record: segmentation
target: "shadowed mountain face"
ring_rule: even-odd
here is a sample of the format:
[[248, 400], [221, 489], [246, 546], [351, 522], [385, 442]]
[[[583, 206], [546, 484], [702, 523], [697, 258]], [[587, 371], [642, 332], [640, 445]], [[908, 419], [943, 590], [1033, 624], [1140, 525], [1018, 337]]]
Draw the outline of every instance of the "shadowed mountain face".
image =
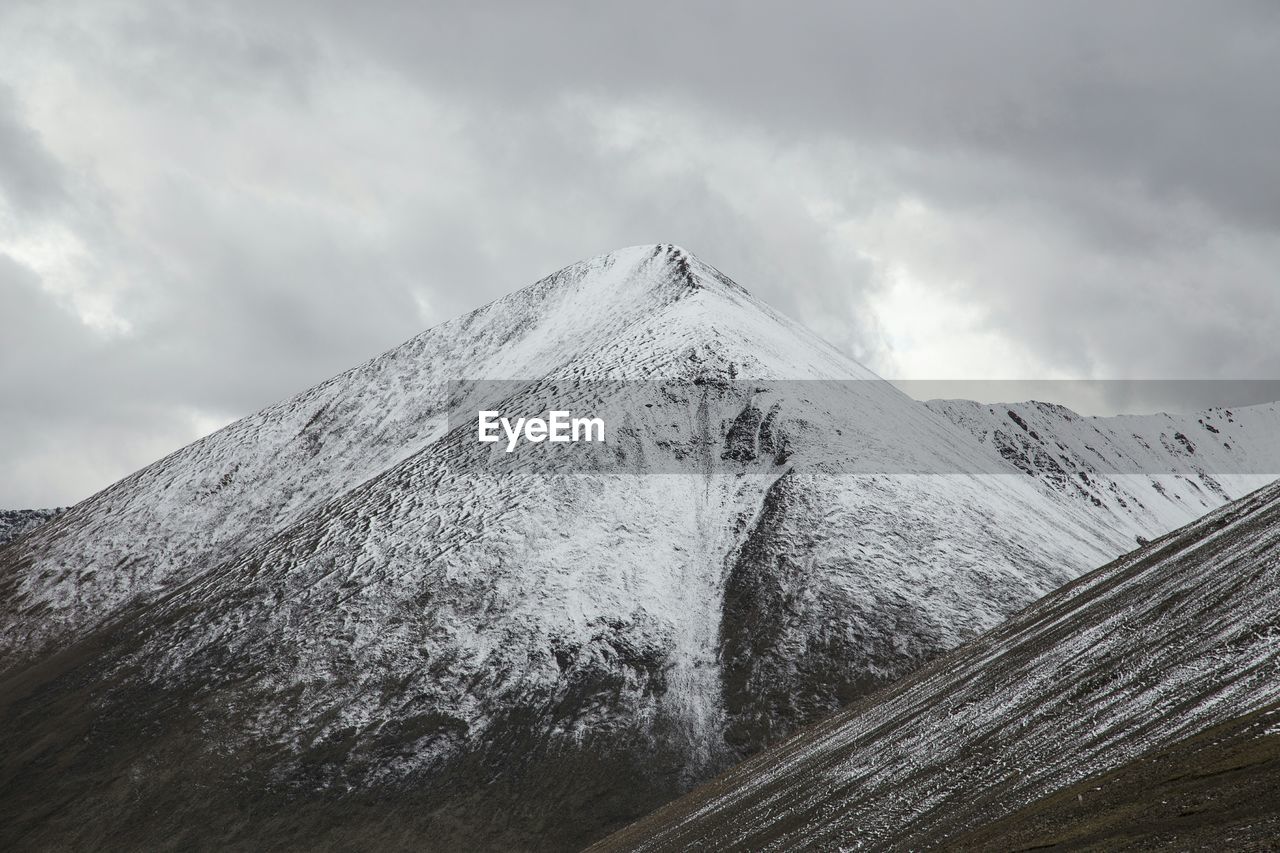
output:
[[1149, 829], [1149, 841], [1217, 837], [1260, 846], [1280, 829], [1280, 800], [1275, 799], [1276, 703], [1280, 696], [1280, 485], [1271, 485], [1049, 595], [1008, 622], [831, 718], [795, 736], [600, 844], [599, 850], [770, 849], [835, 849], [862, 844], [877, 849], [1008, 849], [1063, 842], [1121, 845]]
[[[577, 264], [201, 440], [138, 472], [0, 550], [0, 847], [569, 849], [592, 841], [793, 731], [955, 646], [1076, 575], [1255, 485], [1248, 475], [1208, 483], [1199, 473], [1137, 482], [1086, 460], [1089, 489], [1062, 486], [1038, 447], [991, 439], [973, 418], [915, 403], [675, 246], [641, 246]], [[630, 380], [637, 404], [604, 468], [563, 470], [533, 454], [493, 467], [471, 421], [450, 418], [539, 395], [553, 379], [579, 391], [567, 403], [588, 405], [597, 383]], [[768, 381], [810, 380], [823, 393], [777, 396]], [[1081, 424], [1060, 418], [1062, 445], [1079, 446]], [[1153, 422], [1126, 430], [1151, 438], [1179, 428]], [[1268, 447], [1264, 429], [1235, 441]]]

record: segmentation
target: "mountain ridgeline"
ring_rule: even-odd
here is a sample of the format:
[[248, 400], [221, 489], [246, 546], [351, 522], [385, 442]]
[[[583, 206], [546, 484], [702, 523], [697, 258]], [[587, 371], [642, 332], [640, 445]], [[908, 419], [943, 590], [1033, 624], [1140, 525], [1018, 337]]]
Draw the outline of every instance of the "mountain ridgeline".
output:
[[[1071, 579], [1261, 486], [1280, 465], [1273, 405], [1213, 415], [1251, 465], [1233, 469], [1186, 441], [1205, 418], [1086, 419], [1033, 404], [999, 407], [913, 401], [677, 246], [638, 246], [575, 264], [171, 454], [0, 549], [0, 847], [569, 850], [590, 843], [819, 718], [938, 657]], [[522, 460], [494, 469], [461, 411], [500, 410], [551, 382], [579, 389], [626, 381], [639, 402], [608, 467], [567, 471]], [[824, 393], [777, 396], [769, 382], [810, 381]]]

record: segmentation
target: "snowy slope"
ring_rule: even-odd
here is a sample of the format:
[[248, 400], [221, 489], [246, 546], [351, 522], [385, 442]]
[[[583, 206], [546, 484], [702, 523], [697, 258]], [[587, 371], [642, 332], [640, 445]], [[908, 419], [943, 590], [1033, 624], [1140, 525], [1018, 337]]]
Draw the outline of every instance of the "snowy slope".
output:
[[[600, 850], [755, 849], [919, 849], [948, 846], [956, 836], [1009, 815], [1085, 778], [1126, 765], [1148, 751], [1175, 744], [1209, 728], [1272, 706], [1280, 697], [1280, 488], [1273, 484], [1051, 594], [997, 629], [725, 775], [600, 845]], [[1258, 820], [1275, 820], [1274, 804], [1257, 803], [1253, 809]]]
[[[238, 822], [240, 798], [311, 804], [370, 796], [375, 817], [416, 797], [414, 832], [439, 847], [556, 849], [588, 842], [790, 732], [953, 647], [1060, 584], [1172, 527], [1174, 514], [1090, 499], [1027, 471], [949, 413], [914, 402], [677, 247], [647, 245], [579, 263], [206, 438], [125, 479], [0, 552], [0, 642], [13, 695], [43, 697], [1, 707], [10, 787], [0, 790], [0, 823], [52, 846], [82, 846], [95, 830], [95, 778], [126, 779], [134, 847], [197, 841], [192, 828], [219, 824], [238, 844], [264, 846], [269, 826]], [[588, 404], [601, 380], [683, 380], [627, 385], [635, 406], [607, 466], [565, 469], [533, 452], [495, 467], [467, 422], [448, 415], [538, 399], [551, 379]], [[26, 797], [81, 804], [40, 824]], [[174, 798], [185, 784], [223, 792], [200, 803]], [[85, 707], [95, 714], [89, 741], [78, 740]], [[1263, 449], [1270, 437], [1259, 429], [1238, 443]], [[803, 394], [771, 380], [806, 379]], [[309, 832], [342, 811], [324, 808]], [[1225, 480], [1216, 501], [1244, 487]], [[147, 817], [164, 808], [175, 825]]]
[[1217, 408], [1190, 415], [1083, 417], [1062, 406], [1037, 402], [997, 405], [951, 400], [928, 402], [928, 407], [970, 431], [977, 439], [1024, 472], [1035, 477], [1057, 491], [1085, 500], [1106, 512], [1134, 520], [1140, 528], [1170, 530], [1196, 519], [1231, 497], [1241, 497], [1280, 475], [1280, 407], [1276, 403], [1231, 409]]

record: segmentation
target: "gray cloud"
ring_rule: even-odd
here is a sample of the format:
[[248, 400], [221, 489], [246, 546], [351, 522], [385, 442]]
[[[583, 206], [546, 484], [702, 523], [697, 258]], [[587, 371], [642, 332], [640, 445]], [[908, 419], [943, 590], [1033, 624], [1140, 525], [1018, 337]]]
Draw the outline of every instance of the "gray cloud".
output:
[[1271, 143], [1280, 127], [1280, 91], [1269, 84], [1280, 58], [1280, 11], [1273, 4], [1169, 2], [1038, 4], [1003, 2], [945, 4], [918, 1], [899, 3], [738, 4], [658, 2], [627, 14], [613, 4], [553, 3], [502, 8], [471, 3], [435, 4], [435, 14], [422, 14], [414, 3], [374, 3], [359, 17], [348, 17], [346, 4], [274, 5], [284, 20], [319, 19], [347, 38], [430, 87], [458, 88], [508, 103], [556, 97], [568, 89], [621, 98], [672, 96], [699, 110], [748, 121], [785, 140], [829, 132], [867, 143], [933, 150], [973, 150], [1066, 171], [1137, 180], [1159, 193], [1201, 196], [1244, 218], [1274, 225], [1279, 189], [1255, 178], [1280, 166], [1280, 152]]
[[14, 216], [28, 216], [42, 214], [63, 200], [64, 188], [59, 166], [48, 154], [36, 135], [23, 119], [12, 89], [0, 82], [0, 200], [6, 201]]
[[1272, 3], [798, 3], [510, 4], [374, 2], [218, 2], [190, 11], [165, 2], [111, 3], [9, 3], [0, 14], [0, 308], [10, 320], [0, 370], [4, 446], [0, 452], [0, 505], [71, 502], [216, 425], [309, 385], [435, 324], [582, 257], [640, 242], [681, 242], [883, 374], [895, 377], [1269, 378], [1278, 375], [1280, 224], [1280, 91], [1280, 11]]

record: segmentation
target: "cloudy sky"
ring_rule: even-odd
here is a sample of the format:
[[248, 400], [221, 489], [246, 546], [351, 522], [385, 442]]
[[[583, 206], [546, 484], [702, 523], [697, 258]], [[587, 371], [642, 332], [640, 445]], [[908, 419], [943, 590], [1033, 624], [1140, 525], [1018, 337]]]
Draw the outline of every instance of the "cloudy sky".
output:
[[1280, 5], [1272, 2], [693, 3], [268, 2], [6, 2], [0, 6], [0, 506], [68, 504], [213, 428], [346, 368], [426, 328], [584, 257], [632, 244], [673, 241], [687, 247], [888, 378], [1272, 378], [1280, 371]]

